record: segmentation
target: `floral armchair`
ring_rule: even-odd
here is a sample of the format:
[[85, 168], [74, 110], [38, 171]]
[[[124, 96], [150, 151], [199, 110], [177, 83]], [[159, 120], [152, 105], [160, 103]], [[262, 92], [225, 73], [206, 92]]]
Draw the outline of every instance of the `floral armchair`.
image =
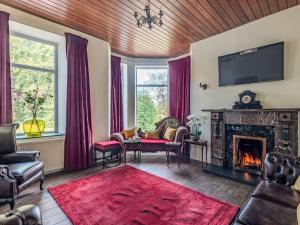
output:
[[[186, 127], [182, 126], [181, 122], [175, 118], [173, 117], [167, 117], [156, 123], [155, 124], [156, 130], [159, 130], [160, 139], [155, 140], [151, 139], [145, 139], [143, 138], [143, 134], [142, 132], [138, 132], [138, 136], [142, 137], [141, 142], [141, 151], [144, 152], [151, 152], [164, 151], [166, 150], [165, 145], [166, 142], [170, 142], [167, 140], [163, 139], [164, 134], [168, 126], [169, 127], [177, 129], [175, 137], [174, 142], [177, 142], [182, 143], [184, 139], [188, 134], [188, 131]], [[121, 133], [115, 133], [111, 135], [110, 139], [113, 140], [119, 141], [121, 144], [125, 141], [124, 136], [121, 131]]]

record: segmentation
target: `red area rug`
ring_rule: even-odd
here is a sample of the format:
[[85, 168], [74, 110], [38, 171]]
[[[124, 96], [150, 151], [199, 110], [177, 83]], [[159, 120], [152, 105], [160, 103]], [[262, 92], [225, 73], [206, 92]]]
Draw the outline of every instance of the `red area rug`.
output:
[[224, 202], [177, 184], [134, 168], [129, 166], [124, 166], [95, 175], [50, 188], [48, 190], [71, 221], [75, 225], [226, 225], [230, 224], [238, 210], [238, 207]]

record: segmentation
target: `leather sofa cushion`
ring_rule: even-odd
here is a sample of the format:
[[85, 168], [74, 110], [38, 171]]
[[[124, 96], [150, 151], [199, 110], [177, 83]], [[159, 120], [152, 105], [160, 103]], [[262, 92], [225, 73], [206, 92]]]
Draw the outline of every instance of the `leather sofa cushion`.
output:
[[20, 184], [26, 181], [32, 177], [34, 175], [39, 172], [43, 170], [44, 166], [43, 162], [37, 161], [36, 162], [32, 162], [20, 163], [10, 164], [6, 166], [8, 166], [11, 173], [16, 179], [18, 182], [18, 184]]
[[251, 197], [247, 204], [238, 216], [237, 222], [247, 225], [270, 225], [274, 224], [279, 225], [298, 225], [297, 221], [296, 210], [268, 201], [254, 197]]
[[[3, 225], [25, 225], [23, 224], [30, 225], [41, 225], [43, 224], [40, 210], [38, 206], [32, 205], [27, 205], [20, 207], [13, 211], [0, 215], [0, 224]], [[22, 221], [21, 216], [24, 220], [24, 222]]]
[[270, 201], [276, 203], [295, 209], [297, 208], [297, 207], [300, 202], [300, 193], [296, 191], [291, 189], [290, 187], [274, 183], [275, 182], [267, 181], [261, 181], [255, 190], [252, 195], [253, 196]]

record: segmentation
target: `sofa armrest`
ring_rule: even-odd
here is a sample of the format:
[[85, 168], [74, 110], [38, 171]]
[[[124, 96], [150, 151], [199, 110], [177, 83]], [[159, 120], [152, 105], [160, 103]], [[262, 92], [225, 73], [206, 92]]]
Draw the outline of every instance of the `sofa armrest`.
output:
[[5, 181], [10, 182], [15, 182], [15, 179], [11, 173], [10, 174], [9, 167], [5, 165], [0, 165], [0, 178]]
[[39, 161], [40, 157], [40, 152], [36, 151], [22, 151], [20, 152], [10, 153], [8, 154], [0, 155], [0, 161], [6, 164], [12, 164], [17, 163], [30, 162]]
[[293, 185], [300, 174], [300, 158], [298, 157], [294, 157], [275, 152], [271, 152], [266, 155], [266, 157], [264, 163], [264, 179], [270, 181], [287, 186], [289, 186]]
[[122, 134], [120, 133], [115, 133], [110, 136], [110, 140], [114, 140], [120, 142], [122, 145], [125, 140]]
[[8, 166], [4, 165], [0, 165], [0, 198], [11, 198], [16, 196], [17, 194], [17, 184], [15, 179], [10, 172]]
[[175, 137], [174, 142], [177, 142], [182, 143], [185, 137], [187, 137], [189, 133], [187, 128], [183, 126], [180, 126], [179, 128], [178, 126]]

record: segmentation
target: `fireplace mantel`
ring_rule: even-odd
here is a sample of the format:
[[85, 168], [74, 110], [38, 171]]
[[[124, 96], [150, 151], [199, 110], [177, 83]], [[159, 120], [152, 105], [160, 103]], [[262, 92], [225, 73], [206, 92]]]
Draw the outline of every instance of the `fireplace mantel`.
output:
[[[265, 133], [273, 133], [273, 138], [270, 137], [273, 143], [272, 145], [274, 149], [270, 149], [267, 151], [278, 151], [285, 154], [296, 155], [298, 151], [298, 113], [300, 108], [271, 108], [269, 109], [203, 109], [202, 112], [211, 112], [211, 154], [212, 164], [226, 167], [225, 161], [228, 154], [226, 148], [226, 139], [228, 142], [228, 137], [226, 137], [226, 127], [231, 126], [237, 126], [240, 132], [243, 127], [256, 129], [257, 130], [266, 130]], [[258, 132], [252, 132], [252, 134], [256, 134]]]
[[227, 109], [223, 108], [225, 109], [204, 109], [201, 111], [206, 112], [270, 112], [274, 111], [279, 112], [300, 112], [300, 108], [279, 108], [255, 109]]

